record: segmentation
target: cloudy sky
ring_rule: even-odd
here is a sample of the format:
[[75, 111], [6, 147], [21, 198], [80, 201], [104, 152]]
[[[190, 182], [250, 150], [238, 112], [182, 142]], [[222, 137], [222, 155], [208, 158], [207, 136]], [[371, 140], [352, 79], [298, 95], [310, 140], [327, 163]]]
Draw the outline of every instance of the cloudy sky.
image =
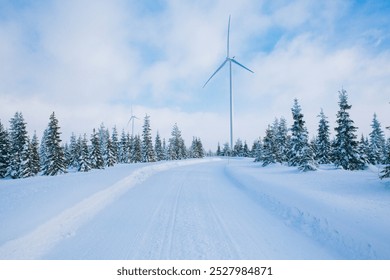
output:
[[317, 116], [322, 108], [328, 117], [333, 131], [338, 105], [338, 92], [342, 87], [347, 90], [352, 108], [350, 113], [360, 133], [369, 134], [373, 114], [376, 113], [383, 127], [390, 125], [390, 3], [386, 0], [359, 1], [259, 0], [202, 0], [198, 1], [172, 0], [66, 0], [0, 0], [0, 121], [8, 128], [10, 119], [16, 111], [22, 111], [30, 133], [36, 130], [39, 137], [47, 126], [50, 114], [55, 110], [65, 142], [72, 133], [88, 135], [103, 122], [108, 129], [116, 125], [120, 132], [123, 128], [131, 133], [131, 125], [127, 125], [131, 110], [140, 120], [135, 121], [135, 132], [140, 134], [145, 114], [150, 115], [153, 136], [158, 130], [163, 138], [169, 138], [172, 127], [177, 122], [188, 146], [193, 136], [201, 137], [205, 148], [215, 150], [217, 143], [229, 142], [229, 91], [228, 66], [223, 69], [202, 89], [204, 83], [226, 57], [227, 19], [231, 13], [230, 52], [240, 62], [256, 73], [252, 74], [238, 67], [233, 67], [234, 115], [234, 138], [246, 139], [251, 146], [255, 138], [264, 135], [265, 128], [277, 117], [285, 117], [291, 126], [291, 108], [294, 98], [298, 98], [310, 133], [315, 135], [318, 123]]

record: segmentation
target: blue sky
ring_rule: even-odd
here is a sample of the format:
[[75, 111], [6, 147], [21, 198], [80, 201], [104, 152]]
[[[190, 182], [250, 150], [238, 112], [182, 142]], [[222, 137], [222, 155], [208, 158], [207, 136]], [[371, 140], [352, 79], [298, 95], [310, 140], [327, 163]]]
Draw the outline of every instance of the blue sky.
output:
[[150, 115], [153, 135], [159, 130], [162, 137], [169, 138], [172, 127], [177, 122], [188, 146], [193, 136], [200, 137], [207, 149], [215, 149], [218, 142], [223, 143], [229, 141], [229, 91], [228, 68], [221, 70], [203, 90], [202, 85], [223, 61], [226, 55], [227, 20], [231, 13], [231, 54], [241, 63], [253, 70], [254, 75], [234, 66], [233, 76], [235, 136], [252, 143], [255, 138], [263, 136], [266, 128], [277, 117], [285, 117], [291, 126], [291, 108], [294, 97], [299, 99], [310, 134], [316, 134], [319, 112], [322, 107], [333, 130], [338, 104], [338, 91], [343, 87], [348, 91], [352, 118], [362, 134], [368, 135], [374, 111], [383, 127], [390, 125], [390, 1], [261, 1], [257, 0], [227, 1], [181, 1], [177, 0], [155, 1], [110, 1], [0, 0], [0, 120], [5, 126], [17, 110], [23, 112], [29, 132], [36, 130], [39, 136], [47, 125], [50, 114], [55, 110], [66, 142], [71, 132], [89, 134], [103, 122], [109, 129], [115, 124], [119, 130], [131, 130], [127, 124], [132, 106], [134, 112], [141, 120], [135, 123], [135, 131], [140, 132], [145, 114]]

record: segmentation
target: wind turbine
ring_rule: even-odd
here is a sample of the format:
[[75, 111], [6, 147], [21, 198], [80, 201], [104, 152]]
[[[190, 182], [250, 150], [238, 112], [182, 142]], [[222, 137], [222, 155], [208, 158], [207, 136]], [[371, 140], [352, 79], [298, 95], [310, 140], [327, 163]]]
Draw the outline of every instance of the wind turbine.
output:
[[133, 131], [134, 133], [134, 120], [136, 119], [140, 119], [134, 115], [133, 116], [133, 111], [131, 106], [131, 116], [127, 124], [128, 125], [131, 121], [132, 123], [132, 137], [134, 136]]
[[232, 81], [232, 63], [234, 63], [239, 66], [252, 73], [254, 73], [253, 71], [238, 62], [234, 59], [235, 57], [230, 58], [229, 50], [229, 46], [230, 26], [230, 22], [231, 16], [229, 15], [228, 27], [227, 40], [227, 53], [226, 57], [224, 61], [220, 66], [210, 77], [203, 86], [203, 89], [211, 79], [215, 76], [218, 71], [224, 67], [227, 62], [229, 62], [229, 67], [230, 87], [230, 149], [233, 150], [233, 119], [232, 114], [233, 106], [233, 102]]

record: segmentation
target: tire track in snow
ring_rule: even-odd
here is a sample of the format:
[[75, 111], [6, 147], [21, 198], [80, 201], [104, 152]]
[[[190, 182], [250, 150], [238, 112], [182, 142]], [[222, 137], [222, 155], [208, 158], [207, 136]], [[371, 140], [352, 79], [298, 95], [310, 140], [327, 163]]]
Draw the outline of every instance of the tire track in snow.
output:
[[[169, 183], [170, 188], [161, 198], [158, 202], [157, 205], [148, 219], [149, 220], [146, 226], [138, 232], [136, 240], [132, 244], [138, 244], [131, 249], [136, 253], [131, 256], [128, 253], [127, 258], [140, 259], [170, 259], [172, 255], [172, 251], [174, 238], [175, 229], [177, 221], [177, 216], [178, 206], [184, 183], [184, 181], [177, 185], [173, 182]], [[186, 174], [182, 177], [185, 178]]]
[[213, 192], [211, 198], [209, 189], [214, 187], [215, 179], [203, 181], [198, 169], [191, 168], [181, 169], [162, 177], [169, 188], [165, 188], [165, 192], [154, 203], [153, 209], [149, 215], [145, 216], [147, 220], [146, 225], [139, 229], [136, 237], [131, 243], [136, 245], [130, 247], [128, 253], [135, 252], [132, 256], [127, 255], [127, 259], [181, 259], [190, 257], [198, 259], [209, 258], [218, 258], [222, 256], [234, 259], [238, 259], [237, 244], [228, 231], [232, 229], [227, 227], [219, 212], [224, 209], [215, 205], [213, 200], [219, 196]]
[[[179, 200], [183, 188], [183, 184], [181, 184], [177, 190], [175, 199], [174, 204], [172, 208], [170, 217], [171, 217], [170, 221], [169, 222], [170, 224], [165, 234], [167, 238], [168, 241], [166, 250], [163, 247], [159, 257], [162, 258], [170, 259], [172, 250], [173, 242], [177, 217], [177, 212]], [[165, 251], [167, 251], [166, 252], [166, 256], [163, 255]]]
[[[165, 223], [165, 217], [167, 216], [165, 212], [165, 208], [173, 190], [171, 189], [164, 194], [158, 202], [152, 213], [148, 218], [148, 223], [138, 233], [133, 244], [138, 244], [133, 248], [134, 255], [130, 257], [130, 249], [129, 251], [128, 258], [139, 259], [145, 258], [145, 256], [149, 259], [156, 259], [161, 255], [162, 249], [164, 243], [164, 239], [160, 237], [161, 231], [160, 225]], [[145, 248], [149, 248], [147, 252], [145, 252]]]
[[202, 163], [212, 161], [217, 159], [203, 159], [201, 160], [192, 160], [169, 162], [161, 163], [143, 167], [134, 171], [128, 176], [104, 190], [98, 192], [75, 205], [67, 209], [52, 219], [41, 225], [31, 232], [21, 237], [8, 241], [0, 247], [0, 259], [40, 259], [56, 245], [57, 243], [66, 238], [71, 237], [76, 234], [78, 228], [88, 221], [123, 194], [129, 190], [147, 179], [157, 173], [163, 171], [176, 167]]
[[225, 247], [230, 254], [229, 258], [230, 257], [237, 259], [241, 258], [238, 248], [239, 247], [230, 233], [227, 226], [216, 209], [216, 208], [213, 202], [211, 201], [210, 196], [210, 190], [208, 187], [208, 193], [207, 198], [209, 206], [211, 210], [211, 214], [214, 218], [217, 224], [219, 229], [223, 232], [223, 236], [225, 236], [226, 244], [225, 242]]

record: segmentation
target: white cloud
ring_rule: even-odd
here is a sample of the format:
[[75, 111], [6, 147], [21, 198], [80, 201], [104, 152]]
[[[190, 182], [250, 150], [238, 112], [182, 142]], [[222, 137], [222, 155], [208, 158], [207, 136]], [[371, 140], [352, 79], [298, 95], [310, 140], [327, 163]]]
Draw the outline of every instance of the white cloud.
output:
[[[3, 63], [0, 72], [1, 121], [6, 124], [16, 111], [22, 111], [30, 130], [43, 130], [47, 124], [50, 113], [55, 110], [66, 138], [73, 131], [77, 134], [90, 132], [102, 122], [108, 127], [126, 128], [131, 104], [141, 120], [137, 123], [140, 128], [145, 113], [151, 115], [152, 130], [161, 132], [162, 137], [168, 138], [173, 124], [177, 122], [188, 145], [193, 136], [201, 137], [207, 148], [215, 149], [217, 142], [223, 143], [229, 140], [228, 82], [227, 72], [222, 71], [204, 90], [201, 86], [226, 57], [227, 16], [232, 13], [231, 34], [231, 53], [242, 63], [255, 71], [254, 75], [235, 67], [233, 84], [235, 96], [234, 116], [235, 138], [239, 137], [251, 144], [254, 139], [264, 135], [265, 127], [277, 117], [285, 116], [289, 123], [293, 98], [298, 97], [310, 131], [314, 135], [317, 124], [317, 115], [322, 106], [333, 126], [337, 109], [338, 91], [343, 85], [349, 93], [353, 119], [365, 134], [369, 133], [372, 115], [375, 111], [385, 127], [389, 124], [389, 97], [390, 53], [385, 49], [378, 49], [378, 42], [384, 33], [374, 26], [360, 32], [376, 37], [372, 46], [362, 42], [351, 43], [351, 38], [338, 37], [338, 21], [347, 15], [349, 3], [298, 1], [213, 1], [166, 1], [166, 6], [149, 13], [140, 8], [141, 2], [113, 1], [71, 1], [50, 1], [45, 4], [37, 4], [19, 16], [0, 21], [0, 58]], [[262, 50], [266, 36], [274, 36], [274, 48]], [[280, 34], [268, 35], [275, 28]]]
[[321, 41], [308, 35], [301, 35], [290, 41], [282, 42], [269, 54], [261, 54], [255, 58], [254, 69], [257, 78], [241, 84], [246, 84], [246, 89], [240, 90], [250, 104], [258, 104], [258, 113], [253, 107], [253, 119], [266, 118], [260, 125], [264, 133], [267, 124], [272, 123], [274, 117], [285, 116], [289, 122], [291, 113], [290, 109], [295, 97], [301, 103], [307, 124], [313, 136], [316, 132], [318, 121], [316, 117], [322, 107], [329, 118], [331, 126], [335, 125], [335, 116], [338, 109], [338, 92], [342, 86], [348, 91], [352, 106], [351, 114], [355, 121], [355, 124], [361, 128], [360, 132], [368, 135], [372, 116], [375, 112], [385, 120], [389, 118], [389, 111], [388, 104], [389, 94], [387, 77], [390, 73], [390, 68], [384, 66], [390, 62], [390, 53], [382, 53], [378, 55], [367, 54], [364, 49], [353, 47], [342, 49], [328, 50]]

